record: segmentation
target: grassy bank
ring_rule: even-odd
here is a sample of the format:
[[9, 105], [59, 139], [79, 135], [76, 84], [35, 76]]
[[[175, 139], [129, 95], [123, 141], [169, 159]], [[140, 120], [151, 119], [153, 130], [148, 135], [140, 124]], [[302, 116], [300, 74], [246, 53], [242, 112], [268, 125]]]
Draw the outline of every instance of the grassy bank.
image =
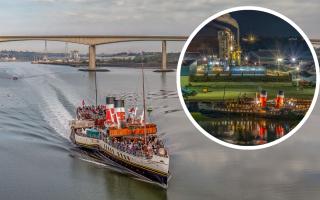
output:
[[199, 112], [191, 112], [191, 114], [194, 119], [194, 120], [199, 121], [206, 121], [211, 119], [211, 118], [204, 115]]
[[[255, 97], [256, 92], [262, 90], [266, 90], [268, 93], [268, 98], [275, 98], [279, 90], [283, 90], [285, 93], [285, 97], [287, 98], [291, 97], [295, 98], [312, 99], [313, 97], [315, 88], [300, 88], [298, 91], [296, 86], [293, 86], [291, 82], [258, 82], [260, 83], [254, 82], [193, 82], [189, 83], [189, 80], [187, 76], [181, 76], [181, 86], [183, 87], [187, 86], [188, 88], [197, 92], [197, 95], [188, 97], [189, 100], [216, 100], [227, 99], [234, 99], [244, 94], [249, 97]], [[204, 93], [203, 90], [205, 88], [209, 89], [207, 93]]]

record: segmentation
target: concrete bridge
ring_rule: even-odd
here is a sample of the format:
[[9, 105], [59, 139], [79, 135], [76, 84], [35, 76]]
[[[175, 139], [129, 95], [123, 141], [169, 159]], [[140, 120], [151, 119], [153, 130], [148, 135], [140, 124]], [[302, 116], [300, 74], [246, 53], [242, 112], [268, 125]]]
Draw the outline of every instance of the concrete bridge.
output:
[[21, 41], [43, 40], [46, 41], [57, 41], [64, 42], [81, 44], [89, 46], [89, 70], [96, 70], [96, 46], [98, 45], [114, 43], [122, 42], [139, 41], [162, 41], [162, 61], [161, 70], [165, 71], [167, 68], [167, 50], [166, 43], [169, 41], [186, 41], [188, 37], [184, 36], [118, 36], [112, 35], [108, 36], [100, 35], [66, 35], [62, 36], [57, 36], [0, 36], [0, 42]]
[[319, 46], [320, 44], [320, 39], [310, 39], [311, 43], [315, 46]]
[[310, 39], [311, 43], [314, 44], [320, 44], [320, 39]]
[[[56, 41], [74, 43], [81, 44], [89, 46], [89, 70], [96, 70], [96, 46], [99, 45], [114, 43], [122, 42], [141, 41], [162, 41], [162, 61], [161, 70], [165, 71], [167, 68], [167, 49], [166, 45], [167, 41], [185, 41], [189, 38], [186, 36], [128, 36], [122, 36], [110, 35], [106, 36], [102, 35], [66, 35], [52, 36], [49, 35], [45, 36], [0, 36], [0, 42], [21, 41], [43, 40], [46, 41]], [[310, 39], [311, 43], [315, 46], [320, 46], [320, 39]]]

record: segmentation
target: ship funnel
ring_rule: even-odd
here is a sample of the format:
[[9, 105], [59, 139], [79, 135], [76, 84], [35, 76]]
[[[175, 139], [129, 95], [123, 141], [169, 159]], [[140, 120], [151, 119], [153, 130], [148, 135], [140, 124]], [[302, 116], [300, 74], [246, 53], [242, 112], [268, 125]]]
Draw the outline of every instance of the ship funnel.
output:
[[265, 108], [267, 105], [267, 91], [266, 90], [262, 90], [260, 93], [260, 104], [262, 108]]
[[117, 99], [115, 99], [114, 102], [115, 108], [120, 108], [121, 106], [121, 100]]
[[284, 104], [284, 91], [282, 91], [280, 90], [277, 95], [276, 101], [276, 105], [274, 106], [277, 108], [281, 108]]
[[124, 100], [120, 100], [121, 106], [122, 107], [124, 108], [125, 104], [125, 101]]
[[125, 106], [124, 100], [120, 99], [116, 99], [114, 102], [115, 107], [115, 111], [120, 120], [125, 120], [125, 110], [124, 106]]
[[113, 124], [115, 120], [114, 119], [114, 105], [115, 97], [106, 97], [106, 121], [108, 125], [109, 123], [109, 125]]
[[114, 108], [115, 97], [108, 97], [107, 95], [106, 100], [106, 107], [109, 108]]
[[260, 93], [256, 92], [255, 98], [256, 102], [259, 102], [260, 97]]

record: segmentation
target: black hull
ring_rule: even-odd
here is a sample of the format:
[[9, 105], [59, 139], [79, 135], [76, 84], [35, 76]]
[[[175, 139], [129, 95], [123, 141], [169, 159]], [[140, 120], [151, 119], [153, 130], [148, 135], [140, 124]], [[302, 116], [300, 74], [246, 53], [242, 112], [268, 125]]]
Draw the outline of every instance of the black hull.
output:
[[162, 174], [147, 168], [140, 165], [137, 165], [124, 160], [119, 159], [115, 156], [106, 151], [104, 151], [97, 146], [89, 146], [81, 144], [75, 142], [74, 138], [75, 137], [71, 134], [70, 138], [72, 142], [76, 144], [76, 145], [89, 151], [92, 152], [92, 150], [96, 151], [102, 154], [110, 160], [116, 163], [130, 171], [131, 171], [149, 180], [157, 183], [165, 187], [167, 186], [168, 176], [169, 175]]
[[109, 154], [106, 152], [102, 151], [101, 153], [107, 157], [111, 160], [131, 171], [132, 171], [150, 180], [158, 183], [165, 186], [167, 185], [168, 176], [162, 175], [151, 171], [142, 167], [136, 166], [128, 162], [123, 161], [119, 159], [118, 159], [110, 154]]
[[198, 111], [209, 116], [213, 117], [230, 115], [231, 116], [244, 116], [260, 118], [277, 119], [301, 119], [305, 116], [304, 115], [289, 113], [291, 114], [281, 114], [283, 113], [275, 114], [264, 113], [252, 112], [234, 112], [230, 111], [214, 110], [215, 109], [209, 110], [204, 110], [202, 109]]

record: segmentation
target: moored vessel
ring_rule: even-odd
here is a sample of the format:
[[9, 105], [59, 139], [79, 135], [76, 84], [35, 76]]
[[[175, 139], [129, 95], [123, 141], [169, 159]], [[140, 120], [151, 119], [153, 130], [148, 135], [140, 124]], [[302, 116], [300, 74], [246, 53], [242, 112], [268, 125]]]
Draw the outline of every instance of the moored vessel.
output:
[[210, 115], [214, 116], [223, 115], [230, 115], [237, 116], [235, 115], [248, 116], [258, 117], [265, 118], [271, 118], [292, 119], [302, 119], [305, 115], [309, 108], [311, 104], [311, 100], [294, 98], [284, 98], [284, 91], [279, 91], [275, 99], [267, 100], [267, 91], [263, 90], [259, 93], [257, 93], [255, 98], [251, 98], [244, 96], [237, 99], [228, 100], [220, 101], [216, 101], [198, 102], [197, 104], [188, 102], [188, 108]]

